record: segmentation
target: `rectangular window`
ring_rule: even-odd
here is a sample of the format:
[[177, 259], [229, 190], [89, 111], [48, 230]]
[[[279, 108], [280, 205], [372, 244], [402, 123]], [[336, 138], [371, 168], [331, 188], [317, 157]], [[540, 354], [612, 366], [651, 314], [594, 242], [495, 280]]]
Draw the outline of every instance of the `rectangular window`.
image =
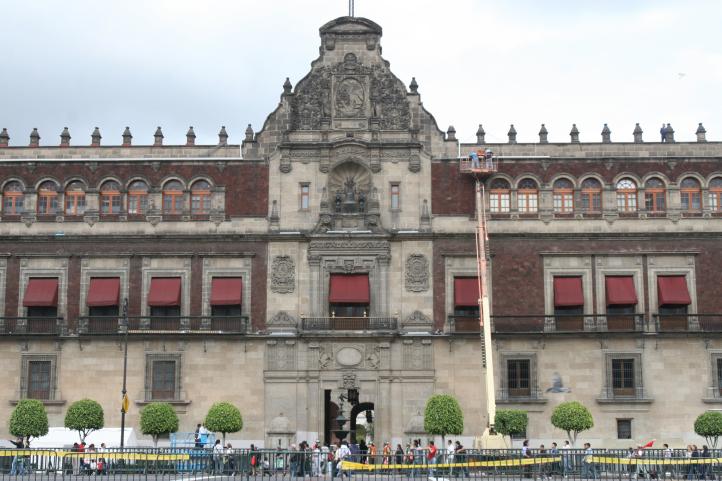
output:
[[637, 191], [617, 191], [617, 206], [619, 211], [628, 213], [637, 211]]
[[696, 212], [701, 210], [701, 193], [698, 191], [681, 191], [680, 195], [681, 197], [681, 201], [682, 211], [689, 212]]
[[495, 213], [508, 213], [510, 209], [510, 195], [509, 191], [490, 191], [490, 212]]
[[19, 215], [23, 213], [24, 209], [24, 196], [20, 193], [16, 193], [5, 193], [3, 201], [3, 214], [8, 216], [11, 215]]
[[511, 359], [507, 361], [507, 379], [508, 393], [509, 397], [529, 397], [531, 394], [530, 371], [530, 365], [531, 361], [528, 359]]
[[573, 211], [573, 192], [554, 192], [553, 197], [554, 211], [557, 213], [569, 213]]
[[400, 184], [396, 183], [391, 184], [390, 191], [390, 210], [400, 210]]
[[665, 192], [647, 191], [645, 194], [645, 206], [647, 211], [652, 212], [665, 212]]
[[151, 400], [170, 400], [175, 399], [176, 391], [176, 360], [154, 360], [152, 363], [152, 379]]
[[536, 213], [538, 209], [538, 195], [536, 191], [528, 192], [523, 191], [519, 191], [518, 196], [518, 208], [519, 212], [524, 213]]
[[620, 358], [618, 359], [612, 359], [612, 388], [614, 396], [635, 396], [635, 360], [627, 358]]
[[147, 194], [143, 192], [144, 193], [138, 193], [130, 192], [128, 195], [128, 213], [132, 215], [136, 215], [145, 214], [147, 207]]
[[310, 184], [306, 183], [302, 183], [300, 186], [300, 210], [310, 210]]
[[716, 381], [717, 379], [716, 388], [717, 392], [715, 397], [722, 397], [722, 357], [716, 358]]
[[45, 400], [51, 399], [50, 393], [51, 389], [51, 361], [28, 361], [28, 383], [27, 398]]
[[632, 419], [617, 419], [617, 439], [632, 439]]
[[22, 355], [22, 366], [20, 392], [20, 398], [44, 400], [51, 400], [55, 399], [56, 365], [56, 357], [53, 355]]
[[714, 212], [718, 212], [722, 211], [722, 190], [711, 190], [709, 193], [709, 198], [710, 210]]
[[601, 204], [601, 192], [595, 191], [582, 191], [581, 196], [581, 205], [583, 213], [598, 213], [602, 211]]
[[57, 213], [58, 202], [56, 193], [48, 194], [44, 194], [40, 193], [38, 197], [38, 203], [37, 208], [38, 214], [45, 215], [53, 215]]
[[101, 213], [109, 215], [110, 214], [119, 214], [121, 210], [121, 197], [120, 193], [104, 193], [100, 195], [101, 201]]

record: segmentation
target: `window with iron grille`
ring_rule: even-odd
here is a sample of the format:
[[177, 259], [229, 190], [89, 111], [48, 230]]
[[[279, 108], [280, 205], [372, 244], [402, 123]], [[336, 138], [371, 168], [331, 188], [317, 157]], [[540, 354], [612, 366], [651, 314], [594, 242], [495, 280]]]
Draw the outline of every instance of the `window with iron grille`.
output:
[[632, 419], [617, 419], [617, 439], [632, 439]]
[[511, 359], [507, 361], [507, 384], [510, 397], [527, 397], [531, 395], [530, 382], [530, 365], [531, 363], [529, 359]]
[[717, 398], [722, 398], [722, 353], [712, 353], [712, 377], [711, 381], [712, 386], [711, 390], [710, 397]]
[[612, 359], [612, 384], [613, 394], [616, 396], [633, 396], [635, 393], [635, 360], [623, 358], [621, 359]]
[[56, 357], [53, 355], [28, 355], [22, 357], [22, 367], [20, 393], [21, 398], [44, 400], [51, 400], [55, 399], [56, 368]]
[[180, 370], [181, 356], [178, 354], [148, 354], [146, 360], [146, 401], [159, 401], [180, 400]]

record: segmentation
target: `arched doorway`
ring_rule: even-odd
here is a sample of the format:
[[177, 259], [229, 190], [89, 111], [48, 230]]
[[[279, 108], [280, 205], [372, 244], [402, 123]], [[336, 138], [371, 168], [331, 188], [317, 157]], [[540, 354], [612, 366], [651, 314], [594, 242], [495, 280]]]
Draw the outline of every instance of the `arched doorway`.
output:
[[358, 404], [352, 408], [350, 415], [350, 438], [352, 443], [358, 443], [363, 439], [357, 439], [357, 422], [360, 414], [364, 414], [366, 422], [364, 425], [364, 435], [370, 435], [373, 439], [374, 409], [374, 403], [370, 402], [364, 402]]

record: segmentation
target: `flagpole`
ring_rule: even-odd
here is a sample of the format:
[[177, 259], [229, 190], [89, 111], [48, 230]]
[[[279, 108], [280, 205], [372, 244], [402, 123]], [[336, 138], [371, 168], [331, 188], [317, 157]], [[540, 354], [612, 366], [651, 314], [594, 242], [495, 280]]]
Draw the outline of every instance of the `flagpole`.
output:
[[128, 333], [129, 329], [128, 310], [128, 300], [126, 297], [123, 302], [122, 310], [122, 314], [124, 333], [124, 350], [123, 373], [122, 400], [121, 413], [121, 422], [120, 445], [121, 451], [124, 447], [124, 441], [125, 419], [128, 401], [127, 400], [127, 371], [128, 349]]

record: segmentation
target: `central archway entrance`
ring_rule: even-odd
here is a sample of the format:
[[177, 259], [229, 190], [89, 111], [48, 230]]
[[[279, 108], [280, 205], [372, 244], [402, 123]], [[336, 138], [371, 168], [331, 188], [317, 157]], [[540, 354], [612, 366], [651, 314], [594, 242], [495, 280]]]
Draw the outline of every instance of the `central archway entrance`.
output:
[[[350, 439], [352, 443], [359, 443], [362, 441], [373, 440], [374, 436], [374, 403], [370, 402], [364, 402], [356, 405], [352, 408], [350, 415]], [[362, 430], [358, 422], [360, 417], [363, 419]]]

